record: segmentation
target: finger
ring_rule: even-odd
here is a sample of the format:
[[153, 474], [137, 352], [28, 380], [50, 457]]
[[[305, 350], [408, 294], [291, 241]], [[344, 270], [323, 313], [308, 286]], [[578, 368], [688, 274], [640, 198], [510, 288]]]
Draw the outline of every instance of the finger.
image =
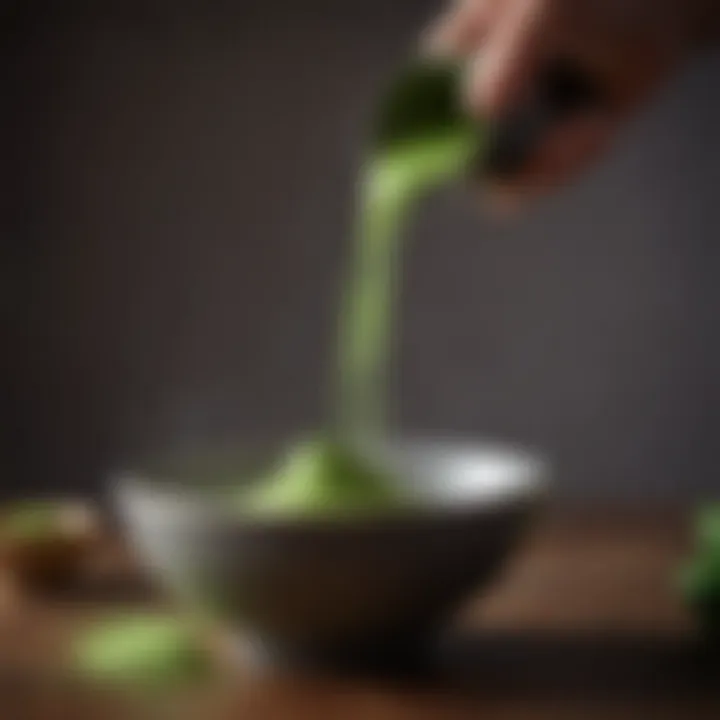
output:
[[589, 167], [609, 145], [615, 135], [618, 119], [598, 112], [592, 112], [567, 121], [550, 132], [539, 148], [533, 155], [525, 170], [520, 174], [508, 181], [494, 183], [489, 190], [489, 196], [494, 205], [505, 208], [509, 206], [516, 207], [530, 199], [546, 193], [568, 182]]
[[677, 3], [607, 3], [607, 0], [596, 0], [585, 7], [585, 3], [567, 2], [557, 11], [554, 23], [558, 37], [557, 43], [565, 49], [567, 56], [581, 59], [586, 70], [594, 76], [604, 88], [604, 101], [619, 112], [627, 113], [644, 104], [662, 82], [673, 70], [686, 53], [683, 43], [684, 27], [678, 16]]
[[519, 0], [507, 4], [486, 40], [485, 45], [472, 63], [468, 80], [468, 96], [471, 109], [475, 112], [497, 117], [521, 101], [522, 97], [530, 86], [545, 57], [549, 54], [547, 45], [551, 44], [549, 4], [543, 0]]
[[482, 41], [491, 21], [493, 9], [496, 3], [492, 0], [458, 0], [449, 11], [430, 27], [422, 42], [423, 51], [432, 55], [459, 57], [465, 57], [474, 51]]
[[608, 81], [608, 85], [614, 89], [611, 98], [617, 111], [630, 114], [639, 108], [652, 97], [670, 75], [675, 64], [674, 59], [671, 55], [665, 55], [659, 52], [653, 56], [649, 50], [642, 59], [635, 60], [633, 69], [617, 70], [613, 79]]

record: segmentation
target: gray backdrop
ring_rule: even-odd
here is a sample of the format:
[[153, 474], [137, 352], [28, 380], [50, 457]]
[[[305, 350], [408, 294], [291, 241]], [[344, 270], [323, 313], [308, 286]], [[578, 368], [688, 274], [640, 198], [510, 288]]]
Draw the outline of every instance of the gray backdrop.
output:
[[[1, 163], [3, 335], [1, 413], [3, 490], [98, 489], [107, 470], [145, 450], [224, 435], [290, 431], [320, 422], [342, 260], [348, 238], [355, 171], [363, 129], [377, 87], [437, 5], [427, 0], [172, 2], [136, 3], [12, 3], [3, 11]], [[402, 426], [409, 429], [507, 437], [547, 448], [559, 465], [558, 487], [564, 497], [673, 501], [720, 489], [715, 458], [719, 415], [717, 306], [720, 244], [719, 62], [711, 58], [690, 69], [624, 137], [615, 154], [584, 182], [539, 206], [511, 226], [490, 225], [456, 194], [435, 200], [422, 212], [408, 256], [399, 375]]]

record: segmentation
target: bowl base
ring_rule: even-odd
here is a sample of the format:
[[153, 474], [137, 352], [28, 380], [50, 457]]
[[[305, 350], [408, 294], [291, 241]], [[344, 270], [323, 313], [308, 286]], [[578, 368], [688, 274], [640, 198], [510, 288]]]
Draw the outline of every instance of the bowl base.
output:
[[437, 634], [428, 632], [400, 638], [393, 638], [368, 644], [334, 648], [308, 647], [291, 647], [283, 643], [273, 642], [256, 636], [244, 635], [237, 636], [233, 642], [233, 660], [243, 669], [264, 674], [291, 673], [375, 677], [410, 678], [426, 676], [437, 669], [438, 653]]

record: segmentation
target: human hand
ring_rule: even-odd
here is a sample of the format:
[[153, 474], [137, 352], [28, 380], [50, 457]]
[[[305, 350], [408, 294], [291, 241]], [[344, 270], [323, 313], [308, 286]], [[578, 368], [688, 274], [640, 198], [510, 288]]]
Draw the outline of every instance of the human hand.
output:
[[468, 62], [466, 103], [474, 114], [501, 120], [524, 102], [544, 67], [559, 59], [572, 64], [596, 82], [603, 100], [560, 121], [543, 136], [520, 171], [502, 182], [502, 191], [513, 197], [536, 194], [574, 177], [608, 148], [623, 121], [642, 105], [668, 76], [696, 48], [710, 21], [716, 20], [718, 13], [707, 0], [457, 0], [430, 32], [430, 49], [436, 53], [461, 57]]

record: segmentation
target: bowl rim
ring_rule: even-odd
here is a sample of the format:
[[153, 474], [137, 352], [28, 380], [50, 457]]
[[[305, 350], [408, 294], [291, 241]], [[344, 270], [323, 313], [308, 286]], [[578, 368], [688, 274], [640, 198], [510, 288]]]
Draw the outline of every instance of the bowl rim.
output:
[[[305, 530], [311, 528], [322, 529], [397, 527], [406, 521], [414, 525], [419, 521], [445, 521], [452, 518], [475, 517], [494, 513], [502, 509], [537, 506], [548, 495], [552, 466], [547, 456], [525, 445], [488, 438], [470, 439], [459, 437], [448, 438], [441, 435], [414, 434], [388, 438], [382, 441], [383, 446], [472, 454], [491, 453], [498, 457], [521, 462], [527, 467], [527, 475], [515, 488], [483, 498], [470, 498], [466, 502], [436, 503], [414, 506], [408, 511], [393, 508], [385, 512], [334, 514], [326, 516], [264, 515], [244, 514], [235, 507], [224, 506], [214, 494], [203, 490], [151, 471], [127, 470], [112, 473], [110, 477], [113, 501], [123, 509], [130, 503], [141, 503], [153, 513], [198, 525], [220, 525], [230, 528]], [[249, 445], [241, 443], [203, 445], [197, 450], [211, 456], [224, 450], [241, 451]], [[166, 455], [168, 461], [197, 458], [199, 453], [191, 451]]]

